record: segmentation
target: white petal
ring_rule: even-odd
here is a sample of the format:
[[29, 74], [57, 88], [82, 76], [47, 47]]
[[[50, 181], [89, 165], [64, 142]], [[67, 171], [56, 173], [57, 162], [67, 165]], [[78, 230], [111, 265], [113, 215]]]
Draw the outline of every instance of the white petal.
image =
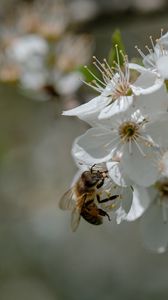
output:
[[118, 162], [116, 162], [110, 161], [106, 163], [107, 169], [108, 169], [108, 173], [109, 175], [116, 184], [120, 186], [126, 186], [131, 185], [132, 182], [130, 180], [127, 175], [123, 173], [125, 172], [121, 169], [121, 164]]
[[130, 86], [132, 90], [135, 95], [142, 95], [140, 94], [146, 95], [156, 91], [161, 88], [162, 85], [163, 87], [163, 79], [159, 78], [156, 74], [157, 73], [151, 72], [152, 71], [146, 69], [138, 78], [134, 83], [135, 84], [130, 85]]
[[160, 112], [166, 112], [168, 107], [168, 95], [165, 89], [165, 88], [164, 84], [161, 88], [156, 91], [152, 93], [147, 95], [143, 95], [135, 96], [134, 99], [135, 99], [134, 102], [133, 107], [134, 105], [134, 109], [138, 109], [139, 108], [143, 114], [147, 114], [148, 115]]
[[146, 68], [154, 69], [156, 68], [155, 64], [156, 66], [156, 62], [159, 56], [159, 52], [161, 51], [156, 51], [150, 54], [147, 54], [143, 59], [143, 63]]
[[124, 150], [123, 155], [121, 159], [121, 163], [123, 166], [125, 172], [136, 184], [144, 186], [149, 186], [155, 182], [157, 180], [158, 176], [158, 171], [156, 165], [156, 157], [155, 153], [152, 149], [152, 147], [144, 146], [144, 144], [140, 143], [138, 144], [145, 155], [144, 157], [142, 154], [135, 143], [132, 143], [132, 151], [131, 155], [129, 152], [128, 145], [127, 144]]
[[98, 125], [98, 120], [97, 118], [102, 108], [103, 108], [108, 104], [109, 100], [107, 98], [100, 96], [94, 98], [88, 102], [70, 110], [64, 111], [63, 110], [63, 115], [70, 116], [76, 116], [82, 120], [87, 122], [93, 126], [94, 124]]
[[63, 111], [63, 115], [72, 116], [76, 116], [81, 117], [86, 114], [94, 113], [96, 110], [96, 112], [99, 111], [99, 108], [98, 108], [101, 103], [101, 97], [99, 96], [94, 98], [88, 102], [77, 107], [66, 111]]
[[168, 147], [168, 113], [161, 113], [156, 115], [156, 119], [151, 122], [152, 123], [147, 124], [146, 128], [146, 132], [153, 140], [158, 146], [167, 147]]
[[162, 56], [157, 60], [156, 65], [159, 73], [164, 79], [168, 79], [168, 55], [164, 55], [166, 56]]
[[122, 193], [122, 197], [121, 202], [122, 200], [122, 206], [126, 213], [127, 215], [128, 213], [129, 212], [132, 205], [133, 193], [132, 188], [130, 187], [125, 187], [127, 188], [123, 188], [122, 191], [123, 191]]
[[132, 189], [129, 187], [122, 189], [121, 198], [122, 199], [118, 200], [118, 204], [119, 208], [115, 211], [116, 215], [116, 220], [117, 224], [119, 224], [124, 220], [126, 220], [127, 215], [130, 210], [132, 203]]
[[157, 204], [152, 204], [148, 209], [144, 215], [142, 216], [141, 223], [141, 232], [143, 240], [144, 243], [146, 247], [150, 249], [158, 252], [161, 253], [165, 251], [167, 247], [168, 243], [168, 222], [166, 223], [163, 222], [162, 206]]
[[86, 133], [78, 137], [75, 141], [72, 148], [72, 154], [75, 160], [76, 160], [87, 163], [91, 163], [91, 164], [104, 162], [110, 159], [112, 155], [112, 153], [111, 155], [113, 149], [111, 145], [111, 140], [115, 138], [116, 138], [116, 134], [113, 134], [112, 131], [108, 130], [104, 128], [99, 127], [97, 128], [93, 128], [89, 129]]
[[165, 152], [160, 156], [159, 161], [161, 174], [166, 177], [168, 177], [168, 151]]
[[144, 67], [138, 64], [133, 63], [129, 63], [129, 69], [131, 69], [136, 71], [140, 73], [146, 72], [147, 69]]
[[146, 188], [140, 186], [134, 185], [133, 186], [133, 199], [131, 208], [127, 216], [127, 221], [133, 221], [140, 217], [146, 210], [151, 202], [151, 199], [150, 199]]
[[133, 96], [122, 96], [124, 97], [120, 97], [117, 99], [111, 104], [102, 109], [102, 111], [100, 113], [98, 118], [101, 119], [112, 117], [112, 116], [117, 114], [120, 113], [127, 111], [132, 104], [133, 102]]
[[164, 49], [168, 49], [168, 32], [164, 34], [159, 40], [159, 45], [161, 43], [164, 47]]

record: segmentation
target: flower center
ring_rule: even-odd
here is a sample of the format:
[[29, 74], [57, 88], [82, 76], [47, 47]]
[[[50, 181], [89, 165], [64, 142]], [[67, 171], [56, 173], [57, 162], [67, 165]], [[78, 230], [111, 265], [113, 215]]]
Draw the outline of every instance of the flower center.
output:
[[163, 222], [166, 223], [168, 222], [168, 179], [166, 176], [161, 182], [161, 180], [157, 182], [156, 181], [155, 188], [157, 189], [158, 193], [156, 197], [156, 203], [161, 206], [162, 212], [162, 214]]
[[[131, 88], [130, 87], [130, 72], [129, 68], [128, 57], [121, 52], [119, 53], [118, 47], [117, 45], [115, 46], [116, 50], [117, 62], [113, 61], [113, 66], [110, 66], [107, 60], [105, 59], [104, 59], [102, 64], [95, 56], [93, 57], [95, 61], [93, 63], [99, 72], [100, 72], [102, 79], [97, 76], [89, 69], [88, 69], [86, 65], [85, 67], [88, 71], [93, 79], [90, 83], [85, 82], [85, 83], [93, 88], [97, 91], [102, 94], [103, 92], [106, 97], [110, 98], [110, 102], [106, 105], [110, 105], [122, 96], [131, 96], [133, 93]], [[123, 63], [120, 62], [120, 55], [122, 55], [122, 57]]]
[[[163, 180], [165, 181], [158, 181], [155, 185], [157, 189], [159, 192], [160, 200], [165, 199], [165, 197], [168, 197], [168, 180]], [[168, 198], [167, 199], [168, 201]]]
[[139, 125], [137, 123], [130, 121], [126, 122], [125, 122], [120, 125], [119, 130], [119, 134], [123, 142], [129, 142], [130, 140], [134, 140], [139, 137]]
[[[124, 96], [130, 96], [132, 95], [132, 91], [130, 87], [129, 86], [128, 82], [123, 82], [122, 85], [119, 81], [119, 83], [116, 83], [116, 87], [114, 91], [108, 96], [112, 98], [112, 101], [111, 102], [113, 102], [119, 98], [119, 97]], [[108, 103], [110, 104], [112, 103]]]

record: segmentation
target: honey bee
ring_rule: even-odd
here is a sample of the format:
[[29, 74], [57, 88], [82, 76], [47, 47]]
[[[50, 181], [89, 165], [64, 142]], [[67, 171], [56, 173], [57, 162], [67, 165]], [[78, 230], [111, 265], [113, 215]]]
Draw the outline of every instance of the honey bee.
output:
[[88, 222], [94, 225], [99, 225], [103, 223], [103, 216], [107, 216], [110, 222], [110, 216], [103, 210], [97, 206], [95, 202], [95, 197], [99, 203], [103, 203], [112, 200], [116, 199], [120, 195], [113, 195], [108, 197], [104, 199], [100, 199], [100, 196], [98, 192], [98, 189], [103, 186], [105, 180], [108, 176], [106, 171], [94, 170], [94, 165], [88, 171], [84, 171], [79, 178], [72, 188], [67, 191], [61, 198], [59, 203], [59, 207], [63, 210], [71, 210], [71, 225], [72, 231], [76, 231], [78, 227], [80, 220], [81, 216]]

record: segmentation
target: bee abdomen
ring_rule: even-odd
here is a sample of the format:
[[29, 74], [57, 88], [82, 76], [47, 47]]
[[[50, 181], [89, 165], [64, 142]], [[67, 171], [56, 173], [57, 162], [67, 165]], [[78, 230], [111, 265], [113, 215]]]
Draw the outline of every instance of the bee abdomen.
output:
[[99, 215], [95, 216], [89, 213], [88, 211], [84, 210], [81, 212], [81, 216], [88, 222], [94, 225], [101, 225], [103, 222], [103, 218], [100, 216]]

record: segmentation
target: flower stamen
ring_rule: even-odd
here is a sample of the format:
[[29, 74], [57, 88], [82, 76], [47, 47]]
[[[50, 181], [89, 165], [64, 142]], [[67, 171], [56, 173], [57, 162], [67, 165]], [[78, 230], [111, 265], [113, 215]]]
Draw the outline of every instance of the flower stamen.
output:
[[127, 122], [123, 122], [120, 126], [119, 129], [119, 133], [120, 137], [124, 143], [126, 143], [130, 141], [132, 141], [137, 138], [139, 137], [139, 125], [137, 123], [130, 121], [125, 121]]
[[124, 55], [121, 50], [120, 53], [122, 55], [123, 59], [123, 64], [121, 67], [119, 51], [117, 45], [115, 45], [117, 60], [117, 61], [113, 63], [113, 66], [110, 66], [106, 59], [104, 58], [102, 64], [94, 55], [93, 57], [94, 61], [93, 62], [94, 65], [100, 73], [102, 78], [103, 79], [99, 79], [86, 65], [85, 67], [88, 71], [90, 75], [95, 79], [90, 82], [85, 82], [87, 85], [93, 88], [98, 92], [104, 94], [109, 99], [107, 102], [107, 106], [111, 105], [113, 103], [117, 100], [120, 100], [120, 97], [126, 96], [131, 96], [133, 92], [131, 88], [130, 87], [130, 76], [128, 59], [127, 55]]

